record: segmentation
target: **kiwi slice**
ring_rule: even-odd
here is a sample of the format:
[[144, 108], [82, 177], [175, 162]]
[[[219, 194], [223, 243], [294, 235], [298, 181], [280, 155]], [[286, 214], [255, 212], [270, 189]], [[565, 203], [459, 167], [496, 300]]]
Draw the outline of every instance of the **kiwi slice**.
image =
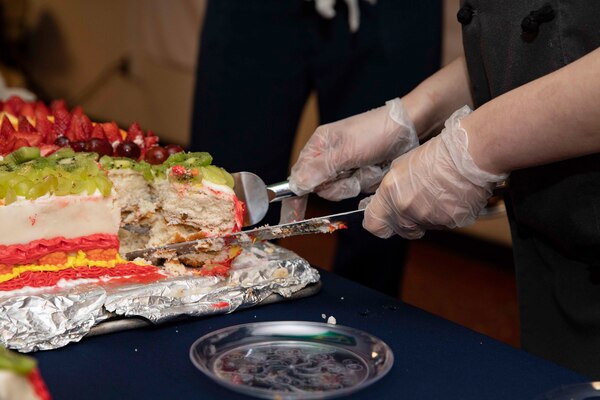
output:
[[203, 178], [208, 180], [216, 184], [225, 185], [227, 182], [223, 174], [222, 173], [220, 168], [212, 165], [204, 166], [199, 168], [202, 174]]
[[21, 164], [25, 162], [39, 158], [41, 156], [39, 148], [35, 147], [21, 147], [8, 155], [5, 160], [10, 163], [17, 164]]
[[134, 161], [130, 159], [124, 157], [120, 158], [114, 158], [113, 161], [113, 168], [116, 169], [130, 169], [134, 167]]
[[61, 148], [52, 154], [46, 157], [51, 160], [60, 160], [60, 159], [73, 157], [76, 153], [75, 152], [72, 148]]
[[198, 167], [210, 165], [212, 161], [212, 157], [209, 153], [205, 152], [193, 152], [187, 153], [183, 152], [179, 152], [171, 155], [163, 164], [169, 167], [176, 165], [182, 165], [188, 167]]
[[99, 159], [99, 163], [101, 164], [103, 168], [108, 169], [112, 169], [114, 166], [114, 160], [111, 156], [105, 155]]

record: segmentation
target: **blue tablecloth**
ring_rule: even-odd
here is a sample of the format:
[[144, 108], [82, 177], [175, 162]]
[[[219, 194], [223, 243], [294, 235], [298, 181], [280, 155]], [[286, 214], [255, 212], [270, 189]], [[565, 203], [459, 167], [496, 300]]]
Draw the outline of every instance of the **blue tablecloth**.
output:
[[532, 399], [557, 386], [589, 380], [587, 378], [403, 303], [397, 300], [326, 272], [322, 272], [322, 290], [317, 295], [303, 299], [258, 307], [233, 313], [93, 337], [60, 349], [36, 353], [42, 374], [56, 400], [83, 399], [232, 399], [245, 398], [218, 385], [194, 368], [188, 357], [189, 346], [199, 337], [219, 328], [248, 322], [286, 320], [323, 321], [321, 314], [333, 315], [339, 324], [364, 330], [382, 339], [389, 344], [395, 355], [394, 367], [381, 381], [347, 398], [354, 399], [416, 399], [507, 400]]

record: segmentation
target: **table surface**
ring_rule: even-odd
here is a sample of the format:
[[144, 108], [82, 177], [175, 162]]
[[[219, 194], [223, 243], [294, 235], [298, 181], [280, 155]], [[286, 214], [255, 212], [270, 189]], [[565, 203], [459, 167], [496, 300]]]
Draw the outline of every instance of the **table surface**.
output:
[[459, 399], [463, 400], [498, 399], [534, 399], [553, 388], [573, 383], [587, 381], [585, 377], [428, 313], [355, 283], [321, 270], [323, 287], [317, 295], [302, 299], [257, 307], [228, 314], [169, 323], [163, 325], [91, 337], [56, 350], [35, 353], [43, 376], [54, 398], [59, 400], [80, 399], [237, 399], [247, 398], [218, 385], [206, 377], [193, 366], [188, 355], [190, 347], [197, 338], [217, 329], [250, 322], [288, 320], [323, 321], [322, 314], [335, 317], [338, 324], [365, 330], [388, 343], [395, 355], [394, 367], [383, 379], [347, 398], [352, 399]]

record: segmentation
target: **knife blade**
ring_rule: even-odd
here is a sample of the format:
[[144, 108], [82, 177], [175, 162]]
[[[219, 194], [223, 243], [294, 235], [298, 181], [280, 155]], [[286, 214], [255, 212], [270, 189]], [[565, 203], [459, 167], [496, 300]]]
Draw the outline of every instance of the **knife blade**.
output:
[[125, 259], [132, 260], [137, 258], [154, 259], [172, 258], [175, 254], [180, 255], [219, 251], [226, 247], [240, 246], [246, 248], [252, 246], [255, 242], [268, 240], [279, 239], [292, 236], [322, 233], [330, 233], [336, 230], [346, 228], [345, 224], [354, 216], [362, 214], [365, 209], [358, 209], [352, 211], [271, 226], [268, 225], [253, 229], [234, 233], [218, 237], [206, 238], [133, 251], [125, 254]]

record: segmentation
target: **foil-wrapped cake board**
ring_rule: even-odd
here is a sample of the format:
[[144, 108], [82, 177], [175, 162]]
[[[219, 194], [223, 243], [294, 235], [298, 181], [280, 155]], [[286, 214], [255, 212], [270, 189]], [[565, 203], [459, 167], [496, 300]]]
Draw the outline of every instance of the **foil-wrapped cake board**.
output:
[[152, 324], [157, 324], [179, 318], [204, 316], [230, 312], [268, 302], [273, 302], [313, 294], [318, 290], [319, 274], [308, 262], [289, 250], [264, 241], [244, 250], [234, 261], [229, 277], [203, 277], [195, 275], [172, 277], [146, 284], [117, 284], [92, 282], [67, 288], [50, 288], [14, 293], [0, 293], [0, 342], [3, 346], [23, 352], [54, 349], [80, 340], [87, 335], [100, 334]]

